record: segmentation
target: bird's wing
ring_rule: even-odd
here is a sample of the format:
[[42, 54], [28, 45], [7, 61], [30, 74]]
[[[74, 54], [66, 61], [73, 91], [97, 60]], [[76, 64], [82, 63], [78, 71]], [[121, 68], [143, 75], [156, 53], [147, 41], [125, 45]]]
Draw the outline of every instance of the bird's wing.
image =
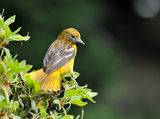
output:
[[60, 68], [70, 61], [74, 56], [75, 54], [75, 49], [70, 46], [66, 44], [62, 46], [55, 46], [54, 48], [54, 45], [51, 45], [46, 54], [44, 59], [43, 66], [43, 71], [48, 74]]

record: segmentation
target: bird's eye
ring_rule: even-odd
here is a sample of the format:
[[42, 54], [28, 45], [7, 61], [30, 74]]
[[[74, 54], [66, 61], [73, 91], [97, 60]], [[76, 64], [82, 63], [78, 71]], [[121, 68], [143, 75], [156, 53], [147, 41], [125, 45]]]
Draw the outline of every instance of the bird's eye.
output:
[[76, 38], [75, 37], [72, 33], [71, 36], [72, 38]]

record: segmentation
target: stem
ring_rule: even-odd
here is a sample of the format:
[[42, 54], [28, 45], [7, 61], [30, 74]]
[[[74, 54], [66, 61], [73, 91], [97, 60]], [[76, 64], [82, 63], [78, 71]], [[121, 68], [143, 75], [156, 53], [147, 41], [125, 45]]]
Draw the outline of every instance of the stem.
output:
[[4, 8], [3, 7], [1, 15], [3, 16], [4, 12]]
[[4, 50], [2, 49], [0, 58], [2, 58], [3, 54], [4, 54]]
[[62, 107], [63, 110], [65, 115], [67, 115], [67, 113], [64, 107]]
[[85, 108], [81, 107], [82, 112], [81, 115], [81, 119], [85, 118], [84, 117], [84, 109]]
[[64, 82], [65, 83], [67, 83], [67, 81], [63, 76], [62, 79]]
[[80, 115], [79, 115], [74, 119], [79, 119], [80, 117]]

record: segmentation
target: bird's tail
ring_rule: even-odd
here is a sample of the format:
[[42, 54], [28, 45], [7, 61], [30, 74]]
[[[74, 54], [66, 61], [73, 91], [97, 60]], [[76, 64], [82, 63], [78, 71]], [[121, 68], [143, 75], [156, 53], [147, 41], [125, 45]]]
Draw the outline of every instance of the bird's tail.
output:
[[27, 74], [25, 75], [29, 75], [31, 79], [35, 80], [39, 80], [38, 81], [40, 85], [40, 90], [47, 91], [52, 91], [56, 92], [56, 91], [60, 90], [60, 75], [59, 71], [55, 71], [49, 74], [44, 73], [43, 70], [44, 69], [40, 69], [38, 70]]

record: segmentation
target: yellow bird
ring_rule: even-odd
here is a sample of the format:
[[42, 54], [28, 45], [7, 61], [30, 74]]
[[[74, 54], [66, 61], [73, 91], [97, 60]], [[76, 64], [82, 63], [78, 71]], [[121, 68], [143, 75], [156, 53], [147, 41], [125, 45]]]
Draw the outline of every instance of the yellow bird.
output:
[[60, 90], [61, 87], [60, 82], [60, 75], [63, 74], [71, 73], [72, 77], [73, 75], [74, 60], [77, 52], [77, 50], [76, 43], [78, 42], [82, 44], [84, 44], [80, 37], [80, 33], [75, 29], [73, 28], [70, 28], [63, 30], [59, 35], [57, 39], [51, 44], [44, 58], [43, 64], [43, 68], [33, 72], [26, 74], [29, 75], [31, 79], [36, 80], [38, 80], [40, 85], [40, 90], [49, 91], [55, 91], [53, 92]]

